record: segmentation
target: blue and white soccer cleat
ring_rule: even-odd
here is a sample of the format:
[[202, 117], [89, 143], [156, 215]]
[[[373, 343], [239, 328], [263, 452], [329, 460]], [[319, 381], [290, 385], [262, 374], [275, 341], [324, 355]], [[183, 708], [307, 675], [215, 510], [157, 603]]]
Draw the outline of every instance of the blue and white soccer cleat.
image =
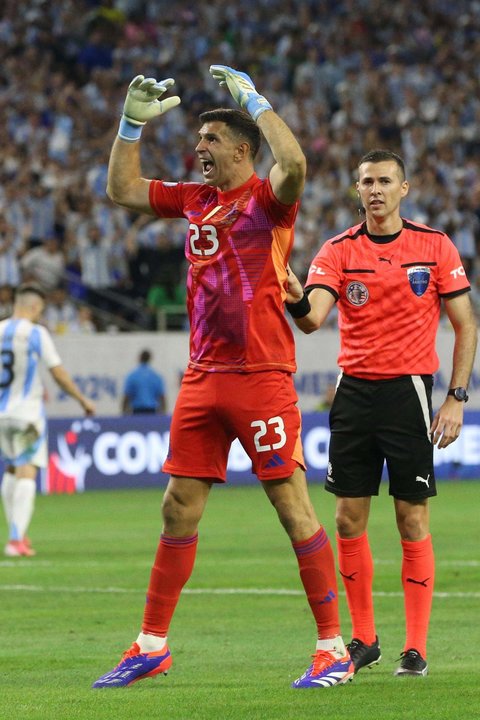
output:
[[355, 671], [353, 663], [348, 652], [343, 657], [339, 658], [332, 652], [321, 650], [317, 650], [313, 657], [313, 662], [303, 675], [292, 683], [292, 688], [298, 689], [328, 687], [344, 684], [352, 680]]
[[167, 645], [159, 652], [142, 653], [138, 644], [135, 641], [130, 648], [124, 653], [120, 662], [114, 669], [103, 675], [92, 685], [92, 688], [112, 688], [125, 687], [145, 678], [152, 677], [160, 673], [166, 675], [172, 664], [171, 654]]

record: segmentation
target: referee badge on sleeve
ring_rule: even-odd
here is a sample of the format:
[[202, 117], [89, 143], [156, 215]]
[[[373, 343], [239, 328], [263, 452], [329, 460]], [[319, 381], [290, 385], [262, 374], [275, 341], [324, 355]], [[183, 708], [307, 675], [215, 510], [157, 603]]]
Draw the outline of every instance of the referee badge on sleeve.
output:
[[421, 297], [426, 291], [428, 287], [430, 278], [430, 268], [423, 266], [415, 266], [407, 269], [407, 275], [411, 289], [417, 297]]

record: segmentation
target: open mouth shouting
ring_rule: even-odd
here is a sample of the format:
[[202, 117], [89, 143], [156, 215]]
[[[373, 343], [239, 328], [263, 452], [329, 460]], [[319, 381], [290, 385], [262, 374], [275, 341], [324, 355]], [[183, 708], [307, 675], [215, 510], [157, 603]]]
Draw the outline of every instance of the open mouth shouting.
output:
[[201, 158], [200, 161], [202, 168], [202, 172], [204, 179], [208, 179], [212, 176], [213, 172], [215, 166], [213, 161], [211, 159]]

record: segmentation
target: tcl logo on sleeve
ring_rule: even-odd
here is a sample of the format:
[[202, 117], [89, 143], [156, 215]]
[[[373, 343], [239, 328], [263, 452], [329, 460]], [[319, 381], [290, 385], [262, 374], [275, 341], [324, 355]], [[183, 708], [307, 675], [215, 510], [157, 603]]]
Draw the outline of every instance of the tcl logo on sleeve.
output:
[[452, 274], [455, 280], [456, 279], [460, 276], [464, 276], [466, 275], [465, 270], [463, 267], [464, 266], [459, 266], [459, 267], [451, 271], [450, 272], [451, 276]]
[[326, 273], [319, 267], [314, 264], [313, 263], [310, 267], [309, 271], [309, 275], [311, 274], [322, 275], [326, 275]]

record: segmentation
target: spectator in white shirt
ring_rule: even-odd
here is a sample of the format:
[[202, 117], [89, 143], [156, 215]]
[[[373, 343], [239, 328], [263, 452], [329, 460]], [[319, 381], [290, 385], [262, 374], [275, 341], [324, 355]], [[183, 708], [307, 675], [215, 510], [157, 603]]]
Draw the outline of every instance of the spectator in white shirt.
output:
[[25, 253], [21, 260], [20, 264], [23, 281], [35, 281], [39, 283], [48, 291], [58, 287], [65, 274], [65, 258], [58, 239], [54, 236], [48, 236], [42, 244], [33, 248]]

